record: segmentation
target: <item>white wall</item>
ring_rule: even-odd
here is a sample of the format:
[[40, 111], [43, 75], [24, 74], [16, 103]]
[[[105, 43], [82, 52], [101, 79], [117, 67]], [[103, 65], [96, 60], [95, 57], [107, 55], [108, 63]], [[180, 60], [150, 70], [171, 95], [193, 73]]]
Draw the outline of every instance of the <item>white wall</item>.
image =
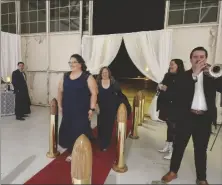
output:
[[49, 43], [50, 51], [50, 70], [59, 71], [64, 71], [69, 70], [68, 62], [71, 55], [75, 53], [80, 53], [81, 51], [81, 38], [80, 34], [75, 34], [63, 35], [59, 34], [61, 35], [51, 35], [49, 39], [50, 45]]
[[190, 68], [190, 64], [189, 55], [192, 49], [196, 47], [201, 46], [205, 47], [208, 51], [209, 55], [208, 61], [211, 65], [213, 63], [215, 54], [216, 40], [217, 26], [206, 26], [202, 27], [198, 26], [200, 27], [188, 27], [174, 28], [173, 31], [173, 39], [172, 58], [178, 58], [182, 59], [185, 63], [186, 70]]
[[71, 55], [75, 53], [81, 53], [81, 37], [79, 33], [69, 33], [67, 34], [52, 34], [47, 37], [44, 35], [34, 35], [22, 36], [22, 59], [25, 63], [27, 72], [30, 97], [33, 104], [43, 105], [47, 105], [51, 99], [57, 96], [57, 90], [59, 81], [62, 77], [65, 71], [69, 70], [68, 62]]

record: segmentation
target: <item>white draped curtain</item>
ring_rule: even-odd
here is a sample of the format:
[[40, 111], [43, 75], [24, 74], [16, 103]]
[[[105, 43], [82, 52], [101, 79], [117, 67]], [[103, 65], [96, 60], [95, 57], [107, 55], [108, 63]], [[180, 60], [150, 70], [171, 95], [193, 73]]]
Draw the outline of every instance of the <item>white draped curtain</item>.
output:
[[[88, 68], [92, 74], [98, 74], [101, 67], [105, 66], [109, 66], [116, 56], [119, 50], [123, 38], [128, 53], [131, 59], [135, 65], [144, 75], [159, 84], [163, 79], [163, 78], [169, 67], [169, 63], [171, 59], [172, 41], [172, 30], [167, 29], [165, 30], [152, 31], [120, 34], [103, 35], [93, 36], [83, 36], [82, 43], [82, 55], [86, 62]], [[152, 120], [159, 120], [158, 117], [159, 114], [156, 110], [157, 100], [157, 96], [155, 96], [152, 101], [148, 113]]]
[[82, 55], [90, 72], [93, 74], [98, 74], [101, 67], [108, 66], [111, 64], [111, 63], [115, 58], [118, 52], [121, 45], [122, 40], [122, 36], [119, 34], [111, 34], [113, 35], [108, 35], [88, 36], [83, 36], [82, 43]]
[[[124, 34], [123, 36], [126, 48], [129, 55], [131, 59], [135, 65], [144, 75], [159, 84], [163, 79], [163, 78], [169, 67], [169, 63], [171, 59], [172, 43], [172, 30], [167, 29], [165, 30], [153, 31]], [[149, 108], [148, 113], [152, 120], [158, 120], [159, 112], [156, 111], [157, 105], [157, 96], [154, 97]]]
[[7, 77], [11, 77], [12, 72], [17, 68], [17, 64], [20, 60], [21, 62], [21, 37], [20, 35], [3, 32], [1, 32], [1, 76], [5, 81]]

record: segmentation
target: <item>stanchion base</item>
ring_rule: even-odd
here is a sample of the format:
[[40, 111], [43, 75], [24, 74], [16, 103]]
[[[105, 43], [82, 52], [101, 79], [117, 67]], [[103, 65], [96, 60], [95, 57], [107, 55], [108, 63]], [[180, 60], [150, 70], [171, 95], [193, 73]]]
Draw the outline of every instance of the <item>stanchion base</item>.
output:
[[91, 177], [87, 179], [83, 179], [79, 180], [81, 179], [72, 178], [72, 184], [77, 184], [75, 185], [79, 184], [81, 185], [81, 184], [85, 185], [83, 184], [87, 185], [85, 184], [91, 184]]
[[47, 152], [46, 156], [49, 158], [55, 158], [60, 155], [60, 152], [56, 151], [58, 152], [54, 153]]
[[139, 136], [137, 136], [129, 135], [129, 138], [134, 139], [139, 139]]
[[117, 164], [114, 163], [112, 169], [116, 172], [120, 173], [124, 173], [128, 171], [128, 168], [126, 164], [123, 168], [119, 168], [117, 165]]

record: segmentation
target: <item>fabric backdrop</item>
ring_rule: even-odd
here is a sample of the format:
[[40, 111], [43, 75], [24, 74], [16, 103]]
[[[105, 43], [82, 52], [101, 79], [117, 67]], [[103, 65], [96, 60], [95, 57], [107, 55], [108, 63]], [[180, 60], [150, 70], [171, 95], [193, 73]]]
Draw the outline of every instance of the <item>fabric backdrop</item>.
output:
[[[102, 35], [90, 36], [83, 36], [82, 45], [82, 55], [86, 62], [88, 67], [92, 74], [98, 74], [101, 67], [105, 66], [109, 66], [116, 56], [119, 50], [123, 38], [128, 53], [131, 59], [137, 68], [147, 77], [157, 83], [159, 83], [162, 81], [165, 74], [168, 70], [170, 59], [171, 61], [172, 41], [172, 29], [166, 29], [164, 30], [152, 31], [121, 34]], [[158, 120], [158, 114], [159, 114], [156, 110], [157, 96], [154, 96], [149, 109], [148, 113], [153, 120]]]
[[21, 36], [19, 35], [3, 32], [1, 32], [1, 76], [5, 81], [7, 77], [11, 77], [13, 71], [16, 70], [18, 62], [21, 61]]

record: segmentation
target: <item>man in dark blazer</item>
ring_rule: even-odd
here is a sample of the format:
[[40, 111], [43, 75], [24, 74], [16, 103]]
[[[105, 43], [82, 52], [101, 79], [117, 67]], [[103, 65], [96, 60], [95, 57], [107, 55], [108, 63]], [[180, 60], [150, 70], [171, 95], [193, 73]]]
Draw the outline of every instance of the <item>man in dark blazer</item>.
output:
[[12, 75], [12, 83], [14, 87], [15, 97], [15, 109], [16, 119], [19, 120], [26, 120], [23, 118], [28, 116], [26, 115], [31, 113], [30, 108], [31, 102], [30, 104], [30, 99], [29, 95], [28, 90], [26, 79], [26, 75], [24, 72], [24, 64], [23, 62], [19, 62], [18, 65], [18, 69], [13, 72]]
[[216, 105], [215, 104], [216, 95], [216, 91], [222, 92], [222, 77], [216, 78], [211, 77], [205, 73], [209, 68], [206, 63], [207, 61], [208, 53], [204, 47], [198, 47], [193, 49], [190, 55], [190, 60], [193, 68], [185, 72], [177, 82], [177, 86], [176, 95], [178, 99], [176, 103], [177, 108], [175, 114], [177, 117], [178, 122], [176, 130], [176, 136], [174, 145], [174, 149], [171, 160], [170, 169], [168, 173], [162, 177], [162, 181], [167, 183], [178, 177], [177, 176], [177, 173], [180, 167], [184, 152], [187, 145], [191, 136], [193, 140], [194, 146], [196, 173], [197, 178], [196, 183], [199, 184], [208, 184], [206, 177], [207, 153], [207, 149], [210, 136], [211, 132], [211, 125], [215, 118]]

